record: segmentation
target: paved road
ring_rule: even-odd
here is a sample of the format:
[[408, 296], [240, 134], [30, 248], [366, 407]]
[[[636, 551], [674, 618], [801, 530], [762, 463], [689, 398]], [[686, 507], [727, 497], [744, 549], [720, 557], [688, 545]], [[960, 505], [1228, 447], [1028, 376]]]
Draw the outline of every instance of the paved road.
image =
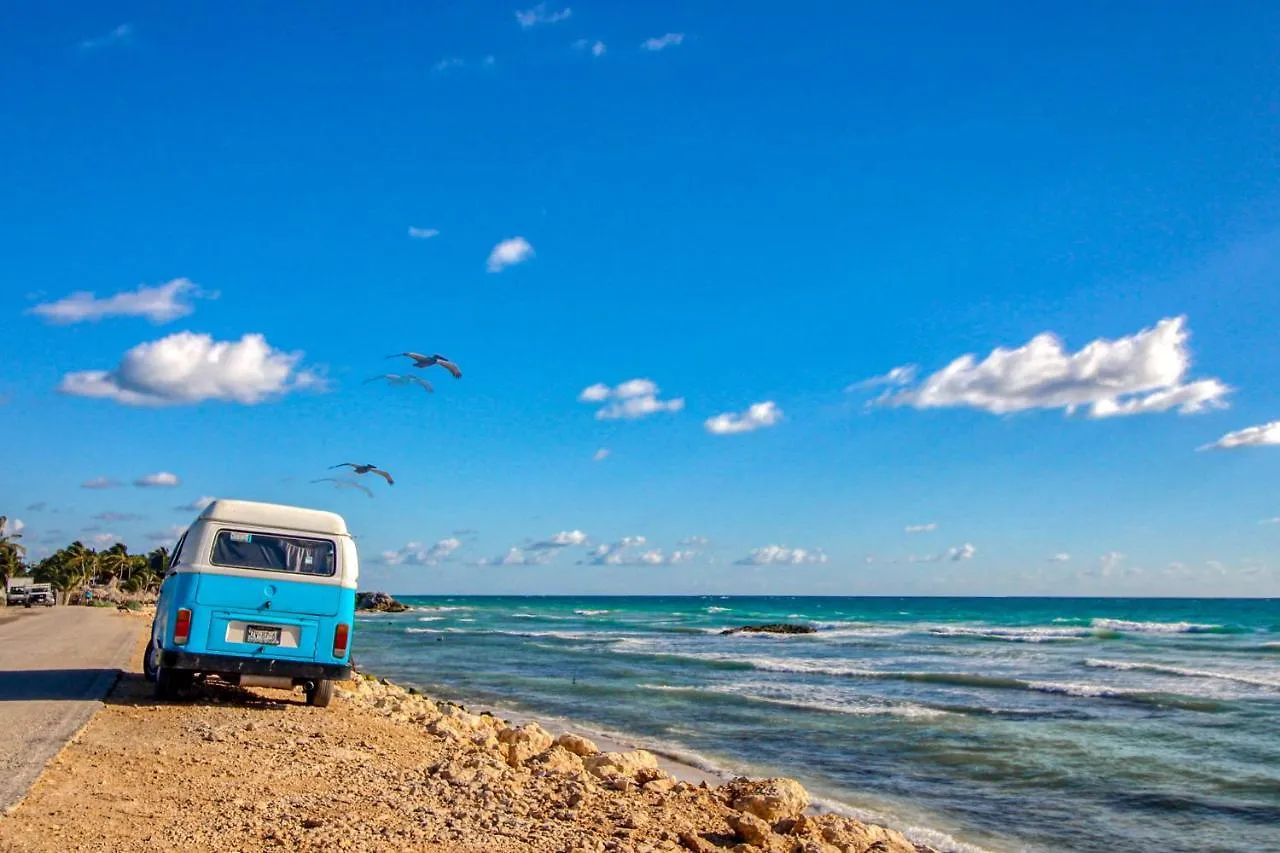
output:
[[149, 624], [146, 619], [126, 617], [106, 608], [58, 607], [14, 610], [0, 609], [0, 811], [7, 811], [17, 804], [48, 763], [101, 705], [101, 701], [127, 663], [137, 637]]

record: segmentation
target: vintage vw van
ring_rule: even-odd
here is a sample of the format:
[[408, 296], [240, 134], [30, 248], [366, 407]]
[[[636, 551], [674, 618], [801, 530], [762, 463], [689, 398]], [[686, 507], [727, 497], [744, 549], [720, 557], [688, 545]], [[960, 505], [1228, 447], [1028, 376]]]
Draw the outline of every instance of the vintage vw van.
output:
[[162, 587], [145, 662], [146, 676], [154, 682], [158, 698], [173, 699], [198, 676], [211, 676], [242, 685], [305, 689], [308, 704], [325, 707], [332, 696], [333, 680], [348, 678], [358, 569], [356, 547], [343, 519], [334, 513], [281, 505], [234, 500], [216, 500], [205, 508], [176, 544]]

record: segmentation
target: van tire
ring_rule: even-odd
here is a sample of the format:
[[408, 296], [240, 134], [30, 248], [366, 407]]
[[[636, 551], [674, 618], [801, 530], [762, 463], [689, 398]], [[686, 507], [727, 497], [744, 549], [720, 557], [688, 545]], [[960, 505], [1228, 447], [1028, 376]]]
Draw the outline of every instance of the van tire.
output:
[[153, 627], [152, 638], [148, 644], [144, 657], [143, 666], [143, 673], [145, 680], [154, 684], [157, 683], [159, 651], [154, 639], [154, 625]]
[[312, 686], [306, 690], [306, 698], [307, 704], [314, 707], [323, 708], [329, 705], [333, 695], [333, 681], [325, 678], [314, 682]]
[[156, 670], [155, 689], [156, 698], [165, 701], [178, 701], [181, 697], [181, 692], [192, 684], [192, 673], [165, 667], [161, 667]]

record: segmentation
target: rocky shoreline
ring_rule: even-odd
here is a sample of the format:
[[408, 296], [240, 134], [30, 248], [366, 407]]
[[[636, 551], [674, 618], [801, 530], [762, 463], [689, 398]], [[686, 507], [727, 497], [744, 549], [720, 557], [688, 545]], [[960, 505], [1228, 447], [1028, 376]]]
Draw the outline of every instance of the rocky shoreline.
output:
[[573, 808], [593, 787], [636, 797], [636, 805], [659, 802], [699, 814], [682, 829], [679, 821], [658, 831], [649, 844], [632, 847], [613, 844], [602, 849], [621, 851], [686, 850], [707, 853], [729, 849], [739, 853], [934, 853], [931, 848], [913, 843], [898, 832], [835, 814], [813, 814], [808, 793], [797, 781], [781, 778], [754, 780], [740, 777], [715, 787], [683, 781], [660, 769], [657, 756], [645, 750], [602, 751], [589, 739], [571, 732], [555, 737], [535, 721], [515, 725], [489, 713], [473, 713], [454, 703], [433, 701], [422, 694], [364, 674], [343, 691], [353, 700], [402, 723], [423, 726], [428, 732], [454, 744], [459, 751], [449, 759], [431, 767], [431, 772], [456, 786], [489, 791], [497, 787], [514, 799], [518, 813], [524, 800], [539, 801], [537, 789], [549, 783], [553, 789], [568, 792], [564, 803]]

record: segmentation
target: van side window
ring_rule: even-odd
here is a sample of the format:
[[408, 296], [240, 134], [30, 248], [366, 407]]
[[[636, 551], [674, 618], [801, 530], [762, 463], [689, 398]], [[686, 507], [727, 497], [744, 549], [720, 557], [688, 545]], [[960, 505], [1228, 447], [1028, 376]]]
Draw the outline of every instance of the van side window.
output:
[[183, 546], [187, 537], [187, 533], [185, 531], [178, 541], [170, 558], [168, 566], [166, 570], [171, 570], [179, 564]]
[[336, 571], [335, 547], [332, 541], [244, 531], [220, 530], [216, 536], [211, 563], [222, 566], [333, 577]]

